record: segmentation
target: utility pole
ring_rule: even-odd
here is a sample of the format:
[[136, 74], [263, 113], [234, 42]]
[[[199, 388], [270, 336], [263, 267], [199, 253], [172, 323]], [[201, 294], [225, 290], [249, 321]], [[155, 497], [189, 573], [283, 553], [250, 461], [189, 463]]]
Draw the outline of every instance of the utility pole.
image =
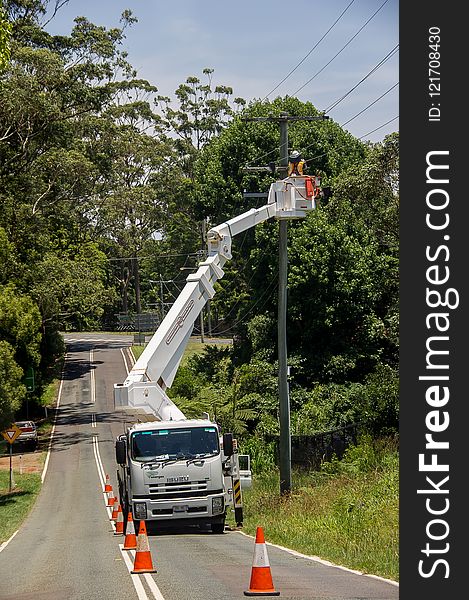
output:
[[161, 320], [162, 322], [165, 316], [164, 300], [163, 297], [163, 281], [160, 273], [160, 292], [161, 312]]
[[[203, 218], [201, 225], [201, 250], [204, 251], [206, 247], [206, 229], [207, 223], [206, 218]], [[203, 306], [200, 315], [200, 332], [201, 344], [205, 343], [204, 320], [204, 311]]]
[[[278, 372], [280, 433], [279, 446], [280, 494], [287, 494], [291, 492], [292, 483], [291, 474], [291, 445], [290, 422], [290, 405], [288, 379], [287, 335], [286, 331], [287, 315], [287, 286], [288, 264], [288, 253], [287, 249], [288, 237], [287, 219], [279, 219], [279, 273], [278, 296], [278, 354], [279, 368]], [[244, 118], [245, 121], [257, 121], [278, 122], [280, 126], [280, 170], [287, 174], [289, 153], [288, 144], [288, 121], [312, 121], [329, 119], [326, 115], [312, 116], [291, 116], [286, 112], [281, 112], [278, 117], [260, 117]]]

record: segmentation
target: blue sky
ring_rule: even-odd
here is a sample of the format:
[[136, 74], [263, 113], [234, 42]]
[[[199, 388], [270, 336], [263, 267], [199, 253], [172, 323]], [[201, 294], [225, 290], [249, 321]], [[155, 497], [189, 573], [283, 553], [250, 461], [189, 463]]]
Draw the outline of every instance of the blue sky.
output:
[[[98, 25], [109, 27], [118, 26], [123, 9], [130, 9], [138, 20], [127, 32], [125, 47], [129, 54], [129, 59], [139, 75], [158, 87], [159, 93], [174, 98], [174, 90], [191, 74], [203, 78], [202, 71], [206, 66], [214, 69], [213, 83], [231, 86], [235, 95], [247, 100], [263, 98], [305, 58], [293, 74], [268, 97], [272, 100], [277, 96], [296, 96], [303, 101], [310, 101], [320, 110], [325, 110], [355, 86], [395, 48], [399, 41], [398, 16], [398, 0], [300, 0], [290, 3], [273, 0], [238, 0], [230, 2], [221, 0], [179, 0], [173, 3], [160, 0], [70, 0], [47, 27], [51, 33], [68, 33], [76, 16], [85, 16]], [[390, 89], [399, 82], [399, 54], [396, 50], [388, 60], [327, 114], [355, 136], [375, 142], [381, 141], [386, 134], [398, 130], [398, 119], [370, 134], [373, 130], [399, 115], [399, 86]], [[322, 41], [314, 47], [345, 10], [344, 14]], [[384, 94], [384, 96], [360, 115], [353, 118]], [[384, 6], [371, 18], [384, 2]]]

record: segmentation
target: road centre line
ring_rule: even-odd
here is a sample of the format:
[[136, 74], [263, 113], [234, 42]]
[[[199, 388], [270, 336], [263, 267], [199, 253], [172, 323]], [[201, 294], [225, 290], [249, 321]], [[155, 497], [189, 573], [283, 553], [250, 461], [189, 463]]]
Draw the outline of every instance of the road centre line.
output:
[[151, 575], [147, 573], [144, 576], [144, 577], [153, 595], [156, 600], [165, 600], [155, 581]]
[[95, 374], [94, 371], [93, 364], [94, 360], [94, 356], [93, 349], [91, 349], [90, 352], [90, 356], [89, 360], [90, 366], [90, 380], [91, 392], [90, 390], [91, 403], [94, 404], [96, 400]]
[[112, 514], [112, 508], [107, 506], [107, 494], [108, 493], [104, 492], [105, 482], [103, 474], [101, 458], [99, 453], [98, 442], [98, 436], [93, 434], [93, 449], [94, 455], [99, 477], [103, 492], [103, 499], [108, 517], [110, 521], [113, 531], [115, 531], [115, 523], [111, 520]]
[[[123, 550], [123, 544], [119, 544], [119, 548], [124, 559], [138, 596], [139, 600], [149, 600], [149, 597], [138, 574], [132, 574], [133, 564], [128, 551]], [[101, 485], [101, 489], [104, 490], [105, 486], [105, 472], [99, 450], [97, 434], [93, 434], [92, 443], [93, 441], [93, 450], [99, 478]], [[143, 575], [154, 599], [157, 600], [165, 600], [158, 587], [155, 581], [150, 574], [146, 573], [141, 575]], [[103, 498], [110, 522], [114, 532], [116, 528], [115, 523], [111, 520], [112, 512], [111, 508], [107, 506], [107, 494], [103, 491]], [[91, 386], [91, 395], [95, 394], [95, 381], [92, 377]], [[128, 374], [127, 363], [122, 348], [121, 351]], [[135, 552], [130, 551], [130, 555], [134, 558]], [[92, 350], [90, 353], [90, 364], [92, 361]], [[92, 412], [92, 422], [96, 415]]]
[[[147, 584], [151, 591], [155, 600], [165, 600], [155, 581], [152, 576], [148, 573], [144, 573], [143, 575]], [[119, 547], [130, 573], [133, 567], [133, 562], [135, 559], [135, 550], [125, 551], [123, 548], [123, 544], [119, 544]], [[139, 575], [131, 573], [131, 577], [136, 577]]]
[[91, 426], [92, 428], [96, 428], [97, 427], [96, 414], [97, 413], [91, 413]]
[[121, 544], [119, 544], [119, 548], [123, 557], [126, 566], [131, 576], [131, 578], [138, 596], [139, 600], [148, 600], [148, 596], [144, 588], [141, 580], [138, 574], [132, 574], [131, 571], [133, 569], [133, 565], [129, 555], [128, 556], [127, 551], [124, 551]]

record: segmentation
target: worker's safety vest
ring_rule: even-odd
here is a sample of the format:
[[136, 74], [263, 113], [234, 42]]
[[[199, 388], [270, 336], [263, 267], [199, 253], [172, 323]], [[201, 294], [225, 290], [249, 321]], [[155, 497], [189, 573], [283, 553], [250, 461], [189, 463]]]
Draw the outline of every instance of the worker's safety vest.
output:
[[305, 160], [301, 160], [297, 163], [294, 163], [290, 162], [288, 166], [288, 176], [295, 175], [303, 176], [303, 169], [305, 164]]

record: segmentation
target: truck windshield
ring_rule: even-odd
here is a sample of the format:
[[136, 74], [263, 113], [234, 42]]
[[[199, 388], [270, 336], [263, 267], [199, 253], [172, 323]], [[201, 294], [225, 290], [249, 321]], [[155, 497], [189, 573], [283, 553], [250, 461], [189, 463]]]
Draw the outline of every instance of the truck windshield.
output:
[[132, 459], [142, 462], [202, 458], [219, 454], [218, 430], [214, 427], [195, 427], [193, 428], [176, 428], [136, 432], [132, 436]]

